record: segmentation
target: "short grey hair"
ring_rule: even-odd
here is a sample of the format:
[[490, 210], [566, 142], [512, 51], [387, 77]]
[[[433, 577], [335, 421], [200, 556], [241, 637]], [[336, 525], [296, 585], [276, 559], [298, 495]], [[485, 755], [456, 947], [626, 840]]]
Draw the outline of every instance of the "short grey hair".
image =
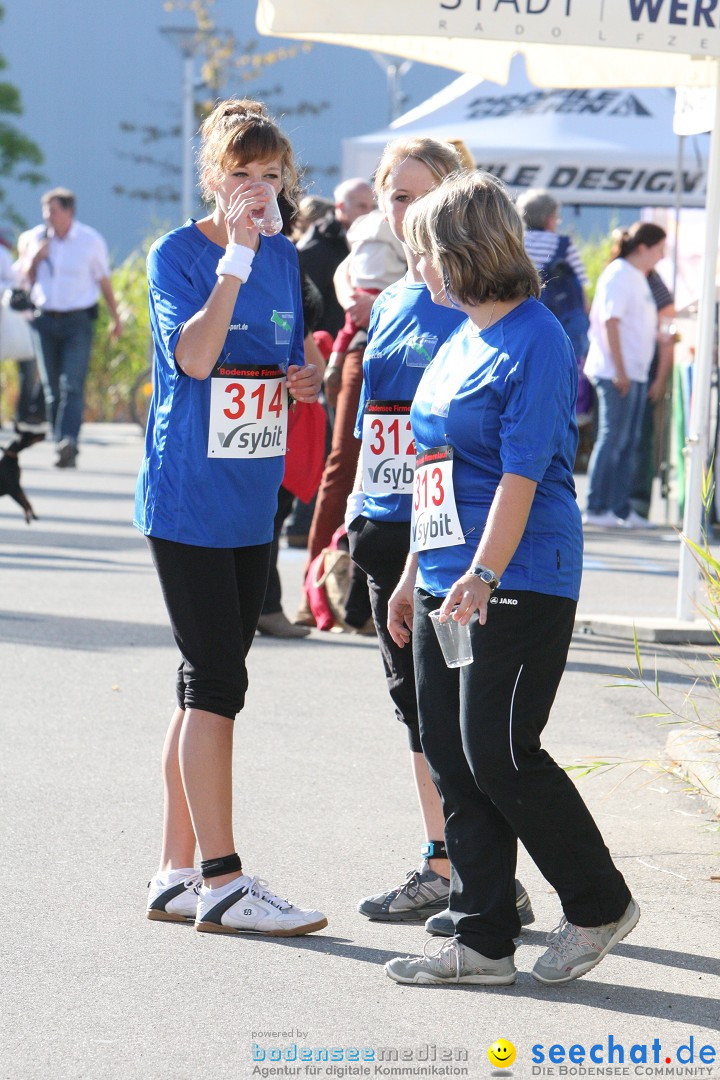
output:
[[559, 210], [560, 204], [546, 189], [528, 189], [517, 197], [516, 204], [526, 230], [537, 230], [542, 231], [546, 229], [548, 219]]
[[360, 177], [355, 177], [341, 182], [334, 188], [333, 195], [335, 205], [339, 206], [344, 204], [345, 200], [350, 193], [361, 188], [367, 188], [374, 198], [372, 186], [367, 179]]

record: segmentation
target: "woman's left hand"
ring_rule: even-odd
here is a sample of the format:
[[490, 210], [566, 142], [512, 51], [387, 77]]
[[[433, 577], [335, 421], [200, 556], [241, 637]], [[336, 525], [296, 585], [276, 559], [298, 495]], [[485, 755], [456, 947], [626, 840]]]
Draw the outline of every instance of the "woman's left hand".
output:
[[463, 625], [468, 623], [474, 611], [478, 610], [478, 617], [480, 624], [484, 625], [487, 618], [487, 607], [491, 594], [490, 586], [482, 581], [478, 576], [468, 572], [455, 582], [440, 608], [440, 616], [446, 618], [451, 616]]
[[303, 366], [289, 364], [287, 376], [288, 388], [294, 399], [301, 402], [310, 403], [317, 401], [321, 385], [321, 376], [317, 367], [313, 364], [307, 364]]

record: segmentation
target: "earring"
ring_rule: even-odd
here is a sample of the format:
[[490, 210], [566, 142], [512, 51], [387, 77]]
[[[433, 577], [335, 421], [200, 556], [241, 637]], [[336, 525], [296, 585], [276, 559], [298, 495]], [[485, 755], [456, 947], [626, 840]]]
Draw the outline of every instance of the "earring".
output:
[[448, 301], [453, 307], [457, 308], [458, 305], [450, 293], [450, 279], [447, 270], [443, 267], [442, 275], [442, 279], [445, 296]]

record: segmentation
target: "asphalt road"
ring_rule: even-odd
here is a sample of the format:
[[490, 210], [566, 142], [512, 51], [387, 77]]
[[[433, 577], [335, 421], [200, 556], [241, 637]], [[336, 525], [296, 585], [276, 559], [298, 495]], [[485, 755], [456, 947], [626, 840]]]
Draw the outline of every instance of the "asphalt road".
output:
[[[587, 977], [554, 991], [535, 982], [528, 972], [561, 913], [556, 897], [523, 851], [519, 871], [537, 915], [516, 956], [519, 973], [515, 987], [399, 988], [383, 974], [386, 959], [422, 949], [422, 927], [369, 923], [354, 911], [359, 897], [400, 881], [417, 860], [420, 832], [404, 734], [392, 716], [374, 640], [315, 632], [301, 643], [257, 638], [251, 654], [248, 706], [237, 722], [235, 804], [238, 846], [246, 866], [296, 901], [325, 910], [330, 926], [308, 938], [267, 940], [197, 934], [189, 927], [145, 920], [145, 885], [157, 863], [161, 817], [160, 751], [172, 703], [176, 653], [144, 541], [130, 526], [133, 487], [142, 444], [132, 427], [87, 426], [78, 471], [55, 471], [50, 447], [43, 444], [23, 454], [23, 479], [40, 519], [28, 527], [9, 498], [0, 500], [0, 725], [0, 824], [7, 891], [1, 952], [0, 1076], [11, 1078], [240, 1078], [268, 1075], [344, 1076], [490, 1076], [487, 1048], [500, 1037], [517, 1047], [514, 1076], [595, 1075], [607, 1066], [608, 1039], [622, 1046], [610, 1064], [632, 1075], [720, 1076], [720, 1065], [704, 1065], [698, 1054], [708, 1044], [720, 1055], [720, 971], [718, 922], [720, 839], [706, 806], [672, 777], [641, 765], [662, 760], [667, 728], [658, 722], [649, 690], [618, 687], [616, 676], [635, 664], [632, 643], [577, 635], [545, 744], [562, 764], [617, 759], [633, 763], [577, 781], [644, 912], [635, 933]], [[648, 614], [673, 612], [678, 544], [667, 529], [646, 536], [589, 533], [582, 610]], [[657, 647], [645, 659], [672, 696], [684, 692], [694, 650]], [[534, 1061], [552, 1045], [600, 1048], [572, 1073]], [[292, 613], [299, 597], [302, 554], [280, 552], [286, 607]], [[342, 1050], [342, 1063], [300, 1064], [299, 1051]], [[363, 1048], [374, 1051], [375, 1060], [362, 1064]]]

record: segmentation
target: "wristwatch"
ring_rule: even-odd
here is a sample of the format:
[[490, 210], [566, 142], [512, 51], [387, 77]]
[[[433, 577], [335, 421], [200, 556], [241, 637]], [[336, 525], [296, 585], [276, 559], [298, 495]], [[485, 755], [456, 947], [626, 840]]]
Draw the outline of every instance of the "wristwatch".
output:
[[475, 564], [470, 567], [470, 573], [478, 577], [486, 584], [490, 587], [492, 593], [500, 586], [501, 582], [493, 570], [481, 564]]

